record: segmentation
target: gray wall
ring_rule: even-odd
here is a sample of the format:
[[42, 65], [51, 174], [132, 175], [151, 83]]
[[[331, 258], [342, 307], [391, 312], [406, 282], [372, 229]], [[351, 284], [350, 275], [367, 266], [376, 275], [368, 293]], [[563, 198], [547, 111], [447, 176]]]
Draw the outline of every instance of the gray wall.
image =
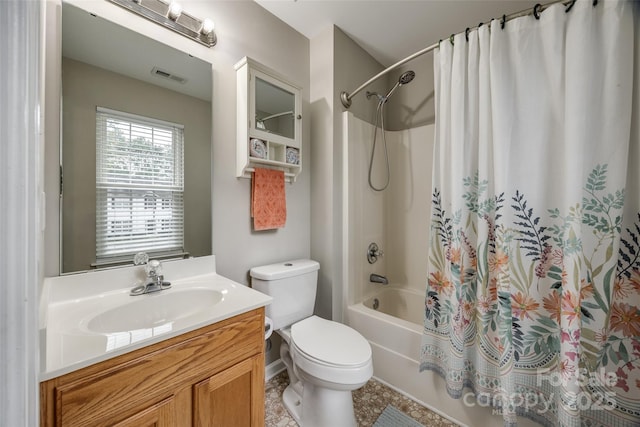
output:
[[[248, 284], [248, 270], [254, 266], [295, 257], [310, 257], [310, 164], [306, 163], [297, 182], [286, 186], [288, 215], [286, 227], [275, 231], [253, 232], [251, 228], [250, 209], [250, 180], [235, 177], [236, 127], [236, 73], [233, 65], [244, 56], [248, 56], [281, 73], [302, 87], [303, 113], [303, 152], [309, 152], [310, 146], [309, 130], [310, 124], [306, 114], [309, 110], [309, 40], [251, 1], [209, 2], [185, 0], [182, 7], [185, 11], [200, 17], [212, 17], [216, 23], [217, 45], [209, 49], [137, 16], [103, 0], [69, 0], [72, 4], [130, 28], [134, 28], [141, 33], [211, 63], [214, 70], [213, 100], [212, 205], [212, 245], [220, 273], [244, 284]], [[55, 125], [60, 112], [56, 110], [56, 82], [53, 78], [48, 87], [47, 108], [47, 159], [45, 167], [47, 175], [47, 210], [48, 224], [56, 224], [57, 205], [55, 203], [57, 170], [57, 129]], [[46, 276], [57, 275], [57, 248], [59, 240], [55, 226], [49, 226], [46, 232]], [[59, 2], [52, 1], [47, 12], [53, 22], [47, 26], [47, 40], [59, 40]], [[49, 68], [53, 76], [56, 71], [56, 50], [59, 57], [59, 42], [48, 44]]]
[[[311, 256], [321, 263], [316, 304], [316, 311], [319, 315], [337, 320], [342, 320], [343, 291], [342, 214], [343, 181], [342, 160], [343, 143], [342, 138], [342, 113], [344, 109], [339, 98], [341, 90], [351, 91], [372, 75], [384, 68], [337, 27], [329, 27], [311, 41], [311, 83], [312, 146], [311, 157], [312, 172], [311, 197]], [[360, 116], [372, 118], [375, 111], [375, 101], [367, 101], [363, 92], [354, 98], [351, 110]], [[387, 86], [385, 77], [367, 89], [381, 91]]]
[[184, 144], [184, 184], [185, 228], [184, 239], [185, 251], [194, 256], [211, 255], [211, 176], [210, 172], [211, 144], [211, 103], [166, 89], [64, 57], [62, 67], [63, 101], [63, 142], [64, 192], [62, 216], [63, 243], [62, 250], [63, 257], [62, 272], [70, 272], [90, 269], [91, 263], [95, 262], [96, 210], [96, 189], [95, 185], [96, 157], [95, 137], [96, 133], [96, 106], [103, 107], [185, 125]]
[[333, 156], [333, 127], [332, 114], [333, 106], [331, 101], [333, 96], [333, 28], [328, 28], [311, 41], [310, 69], [311, 77], [310, 97], [311, 101], [311, 137], [313, 141], [309, 158], [311, 162], [311, 257], [319, 262], [321, 266], [318, 277], [318, 289], [316, 301], [316, 314], [326, 318], [332, 319], [332, 301], [333, 271], [334, 263], [332, 258], [333, 252], [333, 219], [332, 188], [333, 176], [332, 172]]
[[[251, 267], [294, 258], [310, 257], [310, 160], [304, 153], [310, 153], [309, 86], [309, 40], [269, 13], [253, 1], [223, 1], [209, 2], [194, 0], [182, 0], [183, 10], [198, 17], [211, 17], [216, 22], [217, 45], [209, 49], [103, 0], [69, 0], [73, 4], [97, 14], [213, 64], [213, 84], [212, 221], [212, 249], [216, 257], [218, 273], [243, 284], [249, 284], [248, 272]], [[303, 159], [302, 171], [296, 183], [286, 185], [287, 220], [285, 228], [273, 231], [253, 232], [250, 217], [250, 180], [235, 177], [236, 132], [236, 73], [233, 66], [245, 55], [279, 72], [302, 88], [303, 131], [302, 140]], [[47, 228], [45, 232], [45, 276], [58, 275], [58, 249], [57, 158], [59, 140], [56, 122], [59, 117], [58, 103], [59, 81], [48, 78], [45, 147], [47, 158], [45, 162], [47, 213]], [[47, 26], [47, 75], [55, 75], [59, 52], [59, 1], [51, 0], [47, 5], [50, 21]], [[278, 359], [277, 350], [267, 355], [267, 362]]]
[[[213, 170], [213, 252], [216, 256], [219, 273], [241, 283], [249, 283], [248, 271], [251, 267], [295, 258], [306, 258], [310, 256], [310, 164], [306, 154], [310, 149], [309, 90], [309, 41], [253, 2], [194, 2], [193, 6], [208, 10], [201, 14], [215, 17], [219, 43], [212, 49], [214, 68], [214, 135]], [[252, 232], [250, 213], [250, 180], [235, 178], [236, 135], [236, 75], [233, 65], [244, 56], [248, 56], [280, 73], [302, 88], [303, 132], [302, 144], [303, 158], [302, 172], [295, 183], [286, 185], [287, 220], [285, 228], [272, 231]], [[190, 3], [185, 3], [184, 9], [189, 11]]]
[[[318, 314], [338, 320], [342, 320], [347, 272], [342, 260], [344, 259], [343, 198], [346, 194], [342, 184], [346, 178], [342, 166], [346, 143], [343, 139], [342, 114], [345, 110], [340, 100], [340, 93], [344, 91], [351, 92], [371, 77], [385, 68], [337, 27], [330, 27], [311, 40], [311, 84], [312, 144], [311, 159], [312, 168], [311, 199], [311, 256], [322, 264], [316, 310]], [[366, 98], [366, 91], [387, 93], [402, 72], [410, 69], [416, 71], [416, 78], [409, 84], [397, 90], [385, 108], [385, 123], [389, 130], [406, 129], [432, 123], [434, 119], [432, 54], [427, 54], [392, 72], [373, 83], [352, 98], [352, 105], [349, 109], [355, 116], [371, 123], [375, 121], [376, 100]]]
[[[312, 156], [307, 156], [311, 149], [310, 136], [309, 87], [309, 40], [294, 30], [253, 2], [237, 1], [225, 2], [197, 3], [201, 6], [210, 5], [211, 15], [215, 17], [219, 42], [214, 51], [214, 79], [213, 226], [213, 252], [216, 256], [218, 273], [242, 283], [249, 283], [248, 271], [251, 267], [290, 259], [310, 257], [311, 226], [310, 221], [310, 173]], [[235, 178], [236, 132], [236, 84], [234, 64], [244, 56], [248, 56], [280, 73], [302, 88], [302, 159], [302, 172], [294, 184], [286, 184], [287, 222], [283, 229], [272, 231], [252, 232], [250, 213], [250, 180]], [[279, 359], [279, 338], [274, 333], [272, 350], [266, 356], [266, 364]]]

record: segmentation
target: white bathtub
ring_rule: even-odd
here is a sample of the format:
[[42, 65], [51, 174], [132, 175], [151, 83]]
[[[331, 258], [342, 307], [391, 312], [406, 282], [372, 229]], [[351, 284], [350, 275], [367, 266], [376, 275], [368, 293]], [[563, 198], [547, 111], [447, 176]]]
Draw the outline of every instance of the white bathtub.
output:
[[[422, 329], [422, 319], [424, 307], [424, 295], [414, 290], [393, 287], [383, 289], [377, 294], [361, 303], [349, 306], [347, 310], [347, 323], [362, 334], [371, 343], [374, 354], [374, 376], [413, 396], [410, 392], [403, 388], [402, 374], [387, 362], [388, 356], [398, 356], [406, 367], [409, 374], [415, 376], [418, 371], [418, 363], [421, 344]], [[399, 374], [395, 375], [391, 372], [386, 375], [387, 367]]]
[[[445, 381], [437, 374], [431, 371], [419, 372], [419, 362], [423, 328], [424, 292], [391, 286], [384, 288], [375, 295], [362, 302], [347, 307], [346, 320], [349, 325], [359, 331], [371, 344], [375, 378], [422, 404], [442, 416], [462, 426], [494, 426], [498, 427], [503, 425], [501, 417], [493, 414], [489, 408], [466, 404], [464, 399], [453, 399], [447, 394]], [[538, 426], [532, 420], [519, 418], [518, 425], [524, 427]], [[373, 308], [377, 299], [377, 309]]]
[[365, 307], [375, 310], [398, 319], [408, 321], [412, 325], [405, 325], [411, 328], [417, 325], [420, 333], [422, 329], [424, 310], [424, 294], [416, 292], [410, 289], [394, 288], [385, 288], [373, 297], [369, 298], [363, 303]]

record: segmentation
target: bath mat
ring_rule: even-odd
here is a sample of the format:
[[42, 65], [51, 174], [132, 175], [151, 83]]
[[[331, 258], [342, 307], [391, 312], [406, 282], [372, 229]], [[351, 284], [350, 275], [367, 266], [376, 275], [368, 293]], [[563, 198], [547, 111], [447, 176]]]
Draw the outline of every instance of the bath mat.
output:
[[387, 405], [376, 421], [373, 425], [373, 427], [424, 427], [424, 426], [391, 405]]

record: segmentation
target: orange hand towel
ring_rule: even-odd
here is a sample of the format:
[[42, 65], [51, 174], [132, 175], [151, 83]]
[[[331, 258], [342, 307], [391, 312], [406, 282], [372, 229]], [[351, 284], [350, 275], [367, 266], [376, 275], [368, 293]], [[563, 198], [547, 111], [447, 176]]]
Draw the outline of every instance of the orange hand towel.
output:
[[284, 172], [277, 170], [261, 168], [255, 168], [252, 180], [252, 186], [251, 215], [253, 219], [254, 229], [256, 231], [280, 228], [284, 227], [286, 220], [286, 201], [284, 181]]

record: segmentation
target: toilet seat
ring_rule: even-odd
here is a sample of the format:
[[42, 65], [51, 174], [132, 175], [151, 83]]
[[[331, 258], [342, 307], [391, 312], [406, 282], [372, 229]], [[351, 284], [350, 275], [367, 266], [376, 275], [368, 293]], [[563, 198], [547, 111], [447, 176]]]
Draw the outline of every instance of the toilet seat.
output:
[[300, 352], [325, 365], [339, 367], [356, 367], [364, 365], [371, 357], [371, 347], [365, 338], [355, 330], [343, 324], [325, 319], [314, 315], [300, 321], [291, 326], [291, 340]]
[[311, 316], [291, 326], [291, 339], [290, 345], [293, 359], [298, 368], [319, 379], [333, 383], [346, 385], [366, 383], [372, 374], [371, 348], [367, 340], [355, 330], [343, 324], [315, 316]]

